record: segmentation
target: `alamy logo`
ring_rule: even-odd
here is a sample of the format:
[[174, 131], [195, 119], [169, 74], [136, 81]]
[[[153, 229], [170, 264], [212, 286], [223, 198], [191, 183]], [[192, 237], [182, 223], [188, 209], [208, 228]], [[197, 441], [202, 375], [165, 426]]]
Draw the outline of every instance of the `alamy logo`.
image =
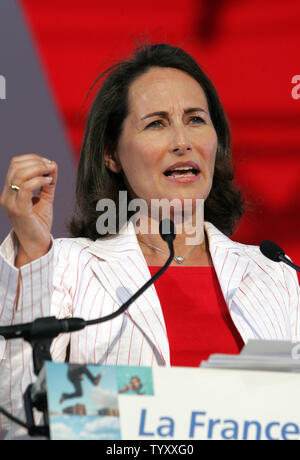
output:
[[300, 358], [300, 343], [296, 343], [298, 344], [294, 345], [291, 351], [291, 355], [292, 359], [297, 360], [299, 360]]
[[300, 75], [294, 75], [291, 82], [295, 85], [292, 89], [292, 90], [291, 94], [293, 99], [296, 100], [300, 99]]
[[0, 100], [5, 100], [6, 98], [6, 80], [4, 76], [2, 75], [0, 75]]
[[[174, 198], [173, 200], [163, 199], [151, 199], [148, 203], [145, 199], [137, 198], [133, 199], [128, 202], [128, 195], [127, 191], [120, 191], [118, 199], [118, 207], [112, 199], [102, 199], [97, 202], [96, 208], [101, 214], [98, 218], [96, 224], [97, 233], [103, 236], [117, 234], [117, 222], [124, 224], [128, 221], [134, 223], [136, 234], [159, 234], [159, 228], [157, 224], [160, 220], [171, 220], [175, 223], [176, 234], [184, 234], [191, 236], [185, 240], [186, 245], [192, 245], [199, 244], [203, 241], [204, 235], [203, 227], [204, 217], [204, 199], [199, 199], [193, 200], [188, 198], [183, 200]], [[169, 233], [170, 229], [166, 228], [166, 233]]]

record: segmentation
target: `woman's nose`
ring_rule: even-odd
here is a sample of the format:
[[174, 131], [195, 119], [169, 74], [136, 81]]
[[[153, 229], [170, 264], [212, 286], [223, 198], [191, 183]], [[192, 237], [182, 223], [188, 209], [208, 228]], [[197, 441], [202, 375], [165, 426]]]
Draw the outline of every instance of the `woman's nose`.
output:
[[169, 152], [172, 153], [179, 155], [183, 155], [191, 151], [192, 150], [192, 146], [190, 140], [187, 138], [186, 133], [182, 130], [178, 130], [174, 135], [169, 147]]
[[181, 156], [191, 151], [192, 149], [190, 144], [184, 143], [186, 144], [177, 144], [171, 149], [171, 153], [173, 153]]

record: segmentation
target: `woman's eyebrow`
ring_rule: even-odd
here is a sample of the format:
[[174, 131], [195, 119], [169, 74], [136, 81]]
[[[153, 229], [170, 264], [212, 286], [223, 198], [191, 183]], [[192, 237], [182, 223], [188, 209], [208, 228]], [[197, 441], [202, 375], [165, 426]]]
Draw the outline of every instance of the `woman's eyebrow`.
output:
[[159, 116], [163, 118], [168, 118], [168, 113], [164, 111], [156, 111], [158, 112], [153, 112], [148, 114], [143, 117], [142, 116], [142, 120], [155, 116]]
[[207, 111], [202, 108], [201, 108], [195, 107], [197, 108], [189, 108], [185, 110], [184, 111], [185, 114], [187, 114], [195, 112], [203, 112], [207, 114]]
[[[155, 111], [157, 112], [152, 112], [142, 117], [142, 120], [153, 117], [154, 116], [159, 116], [163, 118], [168, 118], [169, 115], [168, 112], [164, 111]], [[184, 110], [184, 114], [187, 114], [197, 112], [203, 112], [207, 114], [207, 111], [202, 108], [196, 107], [197, 108], [193, 107]]]

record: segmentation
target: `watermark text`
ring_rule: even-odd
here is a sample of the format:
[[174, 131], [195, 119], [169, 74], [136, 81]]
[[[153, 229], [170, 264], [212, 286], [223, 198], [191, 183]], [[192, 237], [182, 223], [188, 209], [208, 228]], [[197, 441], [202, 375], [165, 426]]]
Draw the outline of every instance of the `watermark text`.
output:
[[2, 75], [0, 75], [0, 100], [6, 100], [6, 80], [4, 76]]
[[[169, 200], [164, 198], [160, 199], [151, 199], [149, 202], [143, 199], [137, 198], [133, 199], [128, 202], [126, 191], [120, 191], [118, 203], [108, 198], [99, 200], [96, 206], [96, 210], [101, 213], [97, 220], [96, 225], [97, 233], [103, 236], [108, 235], [116, 235], [118, 231], [117, 222], [120, 229], [126, 222], [131, 221], [134, 225], [137, 234], [159, 234], [159, 222], [162, 220], [173, 220], [177, 234], [186, 234], [186, 245], [192, 245], [199, 244], [203, 241], [204, 235], [204, 199], [176, 199]], [[165, 232], [170, 233], [166, 228]]]
[[296, 100], [300, 99], [300, 75], [294, 75], [292, 78], [291, 82], [294, 86], [295, 85], [292, 89], [291, 94], [293, 99]]
[[293, 346], [291, 353], [291, 355], [292, 359], [296, 360], [300, 360], [300, 343], [297, 343], [297, 344]]

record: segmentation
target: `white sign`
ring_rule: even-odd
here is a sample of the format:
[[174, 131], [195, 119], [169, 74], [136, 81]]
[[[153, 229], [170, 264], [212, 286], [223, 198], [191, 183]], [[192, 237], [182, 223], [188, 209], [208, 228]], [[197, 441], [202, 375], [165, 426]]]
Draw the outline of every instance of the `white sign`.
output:
[[154, 396], [144, 396], [134, 397], [127, 395], [119, 395], [119, 402], [122, 439], [177, 440], [300, 440], [300, 374], [271, 372], [184, 368], [153, 368], [153, 378]]

